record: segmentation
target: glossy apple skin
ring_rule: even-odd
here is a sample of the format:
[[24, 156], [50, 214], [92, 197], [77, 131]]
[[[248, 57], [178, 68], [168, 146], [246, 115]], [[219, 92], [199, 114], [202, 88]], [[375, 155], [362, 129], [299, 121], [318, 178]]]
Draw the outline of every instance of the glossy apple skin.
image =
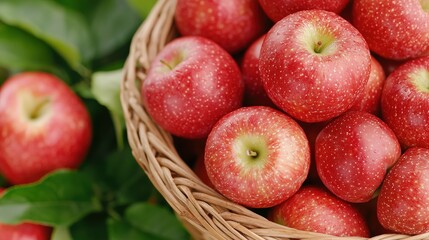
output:
[[[16, 225], [9, 225], [0, 223], [0, 239], [9, 240], [47, 240], [51, 239], [52, 228], [45, 226], [37, 224], [29, 223], [23, 223]], [[5, 189], [0, 187], [0, 199]]]
[[[302, 129], [296, 121], [281, 112], [265, 106], [254, 106], [241, 108], [224, 116], [214, 127], [207, 140], [205, 151], [205, 164], [209, 178], [217, 190], [232, 201], [251, 208], [266, 208], [279, 204], [295, 193], [303, 183], [308, 173], [310, 162], [310, 154], [308, 141]], [[245, 156], [248, 150], [255, 150], [261, 154], [255, 159]], [[248, 141], [249, 138], [258, 139]]]
[[[152, 63], [141, 89], [144, 104], [152, 118], [163, 128], [174, 135], [185, 138], [206, 138], [213, 125], [224, 115], [240, 107], [242, 103], [244, 91], [244, 85], [238, 65], [230, 55], [218, 45], [212, 41], [201, 37], [192, 36], [177, 38], [165, 46]], [[171, 70], [163, 63], [174, 62], [178, 64]]]
[[265, 35], [263, 35], [251, 44], [246, 50], [243, 57], [240, 65], [242, 74], [243, 80], [245, 84], [244, 105], [249, 106], [264, 106], [275, 107], [274, 103], [271, 100], [266, 93], [259, 73], [259, 63], [260, 51]]
[[384, 84], [386, 77], [383, 68], [379, 62], [373, 57], [371, 57], [371, 66], [370, 75], [367, 84], [366, 84], [363, 92], [359, 95], [357, 99], [353, 105], [349, 110], [360, 111], [365, 111], [371, 113], [375, 115], [380, 116], [380, 108], [381, 96]]
[[319, 134], [316, 139], [315, 150], [317, 171], [321, 180], [328, 189], [343, 200], [356, 203], [370, 201], [377, 189], [381, 184], [387, 171], [397, 160], [401, 153], [399, 142], [391, 129], [381, 120], [375, 116], [367, 112], [349, 111], [329, 123]]
[[354, 0], [352, 12], [354, 25], [362, 34], [365, 38], [371, 50], [385, 58], [398, 60], [421, 57], [429, 54], [429, 18], [429, 12], [424, 10], [419, 0], [399, 0], [395, 1], [389, 0], [380, 0], [376, 1], [370, 0]]
[[[365, 41], [361, 35], [350, 23], [333, 13], [320, 10], [310, 10], [299, 12], [289, 15], [275, 24], [267, 34], [261, 48], [260, 65], [260, 74], [266, 91], [271, 100], [281, 109], [293, 117], [304, 122], [318, 122], [330, 120], [349, 109], [363, 90], [368, 80], [370, 72], [370, 53]], [[312, 48], [319, 39], [312, 34], [323, 34], [321, 33], [333, 36], [333, 43], [321, 54], [315, 52]]]
[[230, 0], [226, 1], [222, 0], [178, 0], [176, 6], [175, 21], [180, 33], [184, 36], [201, 36], [212, 40], [218, 44], [227, 51], [232, 54], [240, 52], [246, 48], [267, 30], [270, 24], [268, 19], [256, 0]]
[[[387, 78], [382, 94], [381, 100], [382, 118], [396, 134], [403, 148], [407, 148], [413, 146], [417, 146], [429, 148], [429, 133], [428, 129], [429, 123], [429, 90], [427, 86], [429, 86], [429, 57], [425, 57], [409, 61], [395, 69]], [[425, 69], [427, 76], [422, 76], [421, 88], [416, 85], [412, 77], [416, 72]]]
[[0, 223], [0, 239], [15, 240], [50, 240], [51, 236], [52, 229], [48, 227], [40, 225], [28, 223], [24, 223], [16, 225], [8, 225]]
[[321, 186], [304, 186], [296, 193], [284, 202], [272, 208], [269, 218], [273, 221], [295, 229], [306, 231], [322, 233], [341, 237], [350, 236], [354, 236], [369, 237], [369, 229], [362, 214], [352, 204], [340, 199]]
[[324, 1], [310, 0], [259, 0], [259, 2], [262, 7], [264, 11], [272, 21], [276, 22], [288, 15], [299, 11], [316, 9], [339, 13], [345, 8], [349, 1], [350, 0], [328, 0]]
[[388, 173], [380, 191], [377, 204], [377, 215], [380, 222], [384, 227], [399, 233], [408, 234], [421, 234], [429, 231], [429, 160], [429, 149], [416, 147], [412, 147], [405, 151], [398, 161]]
[[[36, 72], [28, 72], [13, 75], [1, 86], [0, 93], [0, 138], [0, 171], [11, 184], [20, 184], [33, 182], [50, 172], [62, 168], [76, 169], [83, 161], [90, 146], [92, 137], [92, 129], [90, 116], [85, 106], [78, 96], [60, 79], [48, 73]], [[33, 120], [26, 112], [26, 102], [33, 102], [33, 97], [38, 99], [43, 98], [49, 99], [50, 105], [48, 112], [39, 118]]]

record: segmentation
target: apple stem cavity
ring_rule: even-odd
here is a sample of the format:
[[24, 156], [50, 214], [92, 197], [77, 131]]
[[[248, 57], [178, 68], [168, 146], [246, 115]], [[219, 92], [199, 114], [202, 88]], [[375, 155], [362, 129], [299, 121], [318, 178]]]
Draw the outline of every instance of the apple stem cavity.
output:
[[307, 25], [302, 32], [301, 39], [305, 44], [309, 52], [313, 53], [317, 55], [329, 55], [335, 51], [335, 36], [326, 29], [312, 25]]
[[165, 66], [171, 71], [173, 70], [173, 67], [168, 64], [165, 60], [160, 60], [161, 63]]
[[22, 97], [22, 101], [23, 112], [26, 118], [32, 121], [38, 120], [39, 119], [45, 115], [49, 110], [52, 102], [50, 98], [46, 96], [36, 96], [31, 93], [24, 93]]
[[171, 71], [182, 62], [185, 60], [185, 56], [181, 52], [177, 52], [171, 59], [165, 60], [167, 59], [162, 59], [160, 60], [161, 64], [165, 66], [170, 71]]
[[35, 104], [29, 112], [29, 119], [34, 120], [38, 119], [39, 118], [44, 115], [44, 114], [47, 110], [49, 107], [50, 103], [50, 99], [48, 98], [44, 98], [37, 102]]

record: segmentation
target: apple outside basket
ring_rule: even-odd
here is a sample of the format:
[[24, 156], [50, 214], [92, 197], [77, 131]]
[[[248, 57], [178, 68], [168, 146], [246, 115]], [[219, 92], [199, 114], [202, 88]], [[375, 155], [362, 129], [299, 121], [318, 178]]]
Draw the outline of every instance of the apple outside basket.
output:
[[[170, 134], [161, 129], [151, 118], [143, 106], [141, 100], [140, 85], [144, 81], [152, 60], [165, 44], [178, 35], [174, 25], [174, 15], [176, 0], [158, 0], [151, 12], [135, 34], [130, 47], [130, 52], [125, 65], [121, 86], [121, 100], [125, 118], [129, 142], [134, 157], [154, 185], [167, 201], [194, 239], [332, 239], [367, 239], [360, 237], [338, 237], [294, 229], [274, 223], [244, 207], [232, 202], [204, 184], [194, 173], [191, 169], [179, 156], [173, 144], [173, 140]], [[416, 240], [429, 239], [429, 233], [412, 236], [393, 234], [386, 234], [369, 238], [373, 240], [388, 240], [411, 239]]]

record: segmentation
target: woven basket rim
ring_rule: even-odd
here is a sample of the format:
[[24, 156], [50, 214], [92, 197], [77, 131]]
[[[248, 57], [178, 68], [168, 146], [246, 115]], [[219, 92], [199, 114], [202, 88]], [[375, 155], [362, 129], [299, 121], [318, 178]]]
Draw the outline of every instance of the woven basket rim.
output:
[[121, 86], [120, 97], [126, 123], [127, 135], [134, 158], [153, 184], [173, 209], [186, 228], [195, 239], [298, 239], [331, 239], [352, 240], [356, 239], [387, 240], [411, 239], [416, 240], [429, 239], [429, 233], [411, 236], [396, 234], [385, 234], [369, 238], [355, 237], [339, 237], [323, 234], [293, 229], [270, 221], [254, 212], [227, 199], [203, 183], [180, 157], [174, 146], [172, 136], [156, 125], [147, 112], [142, 104], [139, 86], [144, 79], [151, 62], [164, 45], [178, 35], [174, 25], [174, 13], [176, 0], [158, 0], [154, 7], [136, 32], [132, 40], [128, 57], [124, 66]]

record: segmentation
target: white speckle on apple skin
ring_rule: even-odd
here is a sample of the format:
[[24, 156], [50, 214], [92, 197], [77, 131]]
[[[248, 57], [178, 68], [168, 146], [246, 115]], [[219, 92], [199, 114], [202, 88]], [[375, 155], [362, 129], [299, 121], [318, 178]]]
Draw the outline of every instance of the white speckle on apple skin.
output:
[[350, 0], [331, 0], [317, 1], [317, 2], [313, 0], [299, 1], [272, 0], [271, 0], [259, 0], [259, 2], [269, 17], [275, 22], [279, 21], [286, 16], [293, 13], [304, 10], [317, 9], [324, 10], [332, 12], [339, 13], [343, 10], [349, 1]]
[[412, 147], [405, 152], [387, 175], [380, 191], [377, 204], [377, 215], [380, 222], [384, 227], [393, 231], [405, 234], [421, 234], [429, 231], [429, 177], [429, 149], [416, 147]]
[[214, 1], [210, 0], [178, 0], [175, 13], [175, 22], [180, 32], [184, 36], [201, 36], [213, 40], [230, 53], [237, 53], [243, 50], [266, 31], [269, 25], [268, 19], [263, 12], [257, 1], [253, 0], [230, 0], [226, 1], [220, 0]]
[[274, 221], [289, 227], [301, 230], [328, 234], [336, 236], [354, 236], [369, 237], [369, 230], [364, 218], [358, 210], [351, 204], [337, 197], [324, 188], [316, 186], [307, 185], [302, 187], [297, 193], [287, 200], [271, 209], [269, 214], [269, 218]]
[[386, 77], [386, 75], [380, 63], [373, 57], [371, 57], [371, 69], [369, 78], [364, 90], [357, 99], [353, 105], [349, 110], [360, 111], [365, 111], [373, 114], [377, 116], [381, 115], [381, 96]]
[[409, 61], [397, 68], [387, 78], [382, 93], [381, 100], [382, 118], [395, 133], [404, 149], [414, 146], [429, 148], [429, 133], [428, 129], [429, 123], [429, 93], [416, 85], [413, 77], [415, 72], [425, 68], [429, 73], [429, 56]]

